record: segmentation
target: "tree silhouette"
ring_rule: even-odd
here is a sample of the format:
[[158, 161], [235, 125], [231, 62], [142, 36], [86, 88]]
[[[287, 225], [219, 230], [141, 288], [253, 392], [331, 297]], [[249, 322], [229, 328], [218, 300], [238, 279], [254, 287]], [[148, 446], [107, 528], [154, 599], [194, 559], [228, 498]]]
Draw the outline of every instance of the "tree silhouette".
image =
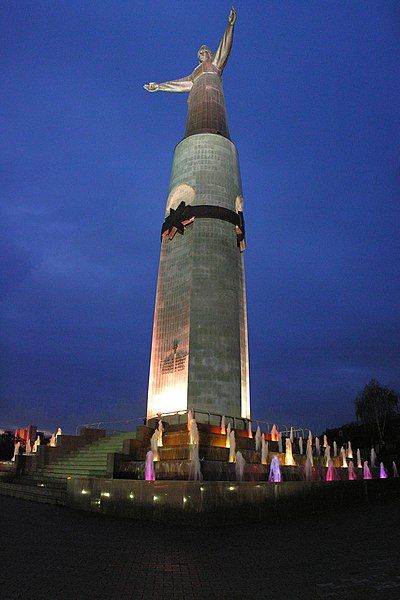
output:
[[393, 416], [398, 412], [398, 407], [399, 397], [394, 391], [381, 385], [378, 381], [371, 379], [368, 383], [355, 399], [355, 410], [357, 419], [362, 423], [367, 424], [376, 424], [381, 442], [383, 441], [385, 428], [388, 417]]

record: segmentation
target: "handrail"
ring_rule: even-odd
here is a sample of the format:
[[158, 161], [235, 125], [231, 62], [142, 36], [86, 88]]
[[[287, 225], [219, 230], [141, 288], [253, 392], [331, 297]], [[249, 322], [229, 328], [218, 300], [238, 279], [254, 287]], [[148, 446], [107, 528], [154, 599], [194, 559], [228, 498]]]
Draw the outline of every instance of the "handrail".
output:
[[134, 418], [123, 420], [123, 419], [115, 421], [97, 421], [93, 423], [81, 424], [76, 427], [76, 435], [79, 435], [79, 428], [91, 428], [100, 429], [102, 426], [112, 424], [127, 424], [127, 423], [140, 421], [145, 424], [146, 418], [144, 417], [134, 417]]
[[[221, 414], [197, 409], [191, 409], [194, 416], [199, 415], [206, 415], [209, 426], [211, 423], [211, 417], [217, 417], [220, 421], [224, 415], [226, 424], [231, 422], [234, 429], [239, 428], [246, 430], [249, 422], [266, 426], [267, 432], [271, 431], [270, 423], [273, 422], [258, 418], [248, 419], [247, 418]], [[146, 417], [135, 417], [130, 419], [111, 421], [98, 421], [91, 423], [78, 425], [76, 428], [76, 435], [78, 435], [79, 429], [84, 427], [100, 429], [103, 425], [118, 424], [125, 424], [139, 421], [145, 424], [149, 421]], [[309, 432], [310, 428], [294, 426], [290, 427], [284, 424], [281, 428], [277, 425], [282, 437], [289, 437], [292, 428], [295, 437], [300, 437], [295, 434], [300, 432], [302, 437], [305, 438], [305, 432]], [[189, 410], [181, 410], [172, 412], [160, 413], [160, 417], [164, 418], [173, 416], [178, 418], [178, 424], [182, 423], [182, 417], [187, 417]], [[240, 423], [241, 427], [237, 427], [237, 423]]]

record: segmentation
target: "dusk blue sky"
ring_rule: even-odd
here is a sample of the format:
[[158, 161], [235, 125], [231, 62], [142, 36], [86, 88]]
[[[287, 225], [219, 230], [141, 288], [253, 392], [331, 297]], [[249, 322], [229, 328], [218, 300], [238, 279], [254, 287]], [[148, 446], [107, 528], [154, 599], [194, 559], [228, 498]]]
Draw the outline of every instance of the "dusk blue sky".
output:
[[[186, 94], [147, 93], [142, 86], [147, 81], [164, 81], [189, 74], [196, 64], [197, 47], [205, 43], [215, 49], [226, 25], [230, 2], [166, 1], [30, 1], [1, 3], [2, 64], [1, 142], [2, 254], [2, 354], [0, 427], [36, 423], [40, 428], [73, 431], [78, 423], [143, 416], [145, 410], [154, 299], [160, 246], [159, 235], [164, 212], [174, 146], [183, 138], [187, 104]], [[400, 270], [399, 216], [400, 4], [395, 1], [246, 1], [235, 2], [238, 13], [233, 50], [223, 77], [231, 136], [239, 151], [245, 203], [247, 245], [246, 256], [252, 415], [279, 423], [310, 426], [316, 431], [354, 419], [353, 397], [372, 377], [400, 392], [399, 338]]]

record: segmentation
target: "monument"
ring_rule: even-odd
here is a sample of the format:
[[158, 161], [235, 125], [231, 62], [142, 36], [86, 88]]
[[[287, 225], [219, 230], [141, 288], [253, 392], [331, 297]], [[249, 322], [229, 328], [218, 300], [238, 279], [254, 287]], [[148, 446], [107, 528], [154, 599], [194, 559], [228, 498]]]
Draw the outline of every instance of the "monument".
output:
[[243, 255], [245, 240], [242, 190], [237, 152], [229, 133], [222, 83], [222, 75], [232, 48], [236, 11], [232, 8], [229, 15], [227, 28], [214, 55], [206, 45], [198, 50], [199, 64], [189, 76], [163, 83], [150, 83], [143, 86], [150, 92], [162, 91], [179, 93], [188, 92], [188, 114], [184, 138], [175, 148], [170, 185], [166, 204], [165, 219], [161, 229], [161, 249], [154, 316], [147, 410], [148, 419], [160, 414], [192, 409], [250, 419], [248, 344], [246, 302]]

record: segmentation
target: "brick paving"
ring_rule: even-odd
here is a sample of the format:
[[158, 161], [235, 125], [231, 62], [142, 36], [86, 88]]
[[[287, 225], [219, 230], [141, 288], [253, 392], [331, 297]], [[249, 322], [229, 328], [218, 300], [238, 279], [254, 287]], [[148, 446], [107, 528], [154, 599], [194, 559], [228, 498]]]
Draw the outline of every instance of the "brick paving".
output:
[[400, 600], [400, 505], [392, 503], [371, 506], [325, 517], [320, 516], [271, 525], [249, 525], [208, 530], [191, 530], [103, 517], [94, 514], [75, 512], [62, 507], [44, 505], [8, 497], [0, 497], [1, 549], [0, 598], [6, 600], [26, 599], [45, 600], [175, 599], [264, 598], [322, 600]]

